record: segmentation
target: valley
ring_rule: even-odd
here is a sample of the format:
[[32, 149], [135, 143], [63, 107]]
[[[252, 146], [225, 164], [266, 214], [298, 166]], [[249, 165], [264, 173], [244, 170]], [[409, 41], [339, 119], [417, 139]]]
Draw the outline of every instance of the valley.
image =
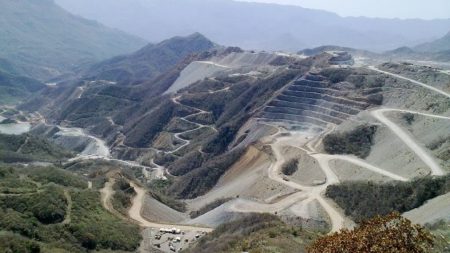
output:
[[[202, 0], [186, 1], [133, 0], [108, 3], [101, 1], [85, 10], [85, 1], [43, 0], [41, 5], [28, 0], [1, 3], [0, 37], [0, 252], [25, 253], [49, 252], [154, 253], [188, 252], [203, 253], [253, 252], [346, 253], [449, 252], [450, 238], [449, 194], [450, 190], [450, 80], [448, 19], [431, 20], [342, 17], [332, 13], [292, 6], [223, 0], [211, 3]], [[38, 15], [45, 8], [46, 16]]]
[[[149, 157], [148, 165], [142, 160], [125, 160], [117, 157], [111, 152], [116, 146], [107, 143], [114, 143], [89, 134], [84, 129], [73, 127], [50, 126], [41, 114], [33, 114], [31, 133], [35, 128], [49, 128], [56, 127], [60, 130], [52, 135], [60, 139], [59, 143], [65, 145], [63, 139], [83, 139], [87, 140], [77, 156], [66, 161], [70, 164], [86, 161], [104, 161], [119, 166], [142, 170], [142, 178], [128, 181], [136, 193], [132, 199], [126, 217], [118, 213], [111, 204], [115, 191], [113, 187], [117, 174], [108, 173], [108, 180], [100, 190], [102, 205], [112, 213], [140, 226], [152, 236], [143, 239], [147, 249], [155, 245], [154, 233], [161, 229], [170, 229], [174, 227], [186, 233], [197, 233], [210, 232], [219, 224], [234, 218], [232, 214], [261, 213], [271, 213], [287, 217], [297, 217], [325, 222], [329, 232], [335, 232], [345, 228], [353, 228], [355, 224], [340, 207], [325, 195], [327, 187], [350, 179], [346, 173], [341, 175], [341, 164], [351, 164], [359, 169], [358, 174], [373, 174], [385, 181], [398, 181], [405, 182], [412, 179], [372, 163], [366, 159], [349, 155], [327, 154], [323, 149], [323, 139], [329, 134], [335, 132], [339, 125], [352, 124], [382, 124], [427, 166], [431, 175], [440, 176], [447, 174], [449, 169], [441, 166], [434, 157], [405, 130], [391, 119], [392, 113], [415, 115], [443, 120], [450, 126], [450, 116], [418, 110], [378, 106], [373, 98], [387, 87], [372, 85], [361, 90], [361, 95], [353, 95], [343, 87], [330, 87], [325, 76], [320, 72], [314, 71], [293, 80], [274, 93], [272, 98], [255, 110], [254, 116], [245, 123], [235, 138], [242, 142], [233, 144], [235, 148], [244, 145], [258, 145], [266, 158], [257, 164], [247, 163], [248, 168], [243, 167], [238, 170], [251, 170], [254, 165], [263, 181], [254, 181], [252, 188], [264, 182], [282, 190], [274, 195], [266, 195], [265, 199], [251, 193], [241, 192], [239, 197], [234, 198], [232, 185], [234, 180], [243, 186], [252, 182], [246, 181], [244, 175], [235, 178], [229, 177], [226, 182], [220, 182], [205, 195], [187, 201], [188, 209], [193, 209], [214, 201], [215, 196], [223, 198], [230, 196], [230, 200], [194, 219], [182, 218], [177, 222], [146, 219], [144, 208], [153, 208], [145, 203], [148, 197], [145, 185], [154, 180], [179, 180], [180, 176], [175, 176], [170, 172], [171, 166], [159, 165], [154, 161], [163, 156], [184, 156], [181, 151], [194, 147], [192, 151], [204, 155], [208, 154], [196, 140], [204, 132], [219, 133], [218, 125], [196, 120], [198, 116], [213, 114], [200, 104], [183, 98], [191, 93], [170, 95], [170, 101], [175, 105], [189, 111], [177, 120], [189, 127], [170, 134], [175, 144], [170, 148], [150, 147], [150, 152], [157, 156]], [[300, 155], [311, 158], [320, 171], [312, 174], [309, 183], [305, 184], [308, 174], [301, 175], [301, 180], [285, 175], [281, 172], [284, 165], [291, 159]], [[427, 92], [449, 98], [449, 94], [442, 90], [400, 75], [380, 70], [372, 66], [367, 66], [367, 70], [359, 69], [356, 74], [362, 71], [376, 71], [424, 88]], [[199, 92], [211, 95], [231, 92], [232, 86], [214, 88]], [[260, 135], [239, 137], [244, 129], [267, 127]], [[22, 130], [21, 124], [10, 126], [15, 132], [3, 130], [5, 134], [28, 132], [29, 128]], [[351, 70], [343, 68], [329, 71], [346, 73]], [[113, 125], [117, 125], [111, 116], [108, 121]], [[168, 246], [162, 250], [171, 251]], [[163, 207], [170, 211], [170, 206]], [[78, 101], [82, 96], [75, 97]]]

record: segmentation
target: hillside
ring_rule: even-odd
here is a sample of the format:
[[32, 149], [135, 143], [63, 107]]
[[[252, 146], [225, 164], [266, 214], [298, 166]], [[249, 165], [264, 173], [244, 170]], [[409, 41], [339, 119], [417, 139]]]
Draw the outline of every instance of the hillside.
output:
[[[314, 231], [335, 232], [356, 227], [369, 217], [394, 211], [415, 213], [411, 218], [413, 222], [422, 222], [424, 209], [434, 214], [429, 220], [432, 224], [445, 217], [439, 201], [448, 191], [448, 173], [450, 166], [448, 147], [450, 78], [445, 71], [431, 67], [391, 62], [373, 66], [367, 66], [388, 56], [380, 54], [374, 59], [370, 52], [348, 49], [355, 57], [347, 52], [322, 52], [330, 50], [347, 50], [341, 47], [326, 46], [295, 54], [247, 51], [237, 47], [219, 47], [198, 33], [185, 37], [176, 37], [157, 44], [151, 44], [136, 52], [99, 63], [53, 85], [48, 85], [29, 101], [13, 110], [7, 107], [2, 115], [18, 115], [12, 119], [32, 122], [30, 134], [37, 135], [76, 153], [75, 157], [60, 164], [63, 168], [89, 178], [91, 188], [100, 190], [103, 207], [117, 216], [141, 226], [143, 237], [142, 247], [149, 251], [166, 252], [193, 247], [192, 251], [213, 250], [226, 252], [274, 249], [290, 253], [295, 247], [303, 250], [318, 235]], [[18, 137], [23, 148], [10, 144], [12, 153], [21, 153], [27, 146], [23, 135]], [[268, 213], [278, 216], [282, 222], [269, 216], [253, 216], [248, 213]], [[163, 229], [174, 228], [184, 232], [175, 237]], [[395, 53], [408, 55], [412, 51], [402, 47]], [[137, 244], [126, 244], [126, 250], [134, 249]], [[99, 233], [104, 240], [113, 240]]]
[[13, 104], [19, 102], [32, 94], [37, 92], [47, 87], [42, 83], [36, 80], [27, 77], [19, 76], [12, 75], [4, 72], [0, 69], [0, 104]]
[[422, 44], [415, 47], [413, 48], [416, 50], [420, 52], [432, 52], [434, 53], [446, 51], [450, 51], [450, 32], [443, 37], [434, 41]]
[[113, 5], [107, 0], [97, 0], [94, 6], [90, 0], [73, 1], [69, 0], [57, 0], [57, 3], [73, 13], [92, 19], [141, 37], [151, 41], [159, 41], [172, 36], [199, 32], [216, 42], [223, 45], [238, 46], [246, 49], [298, 51], [303, 48], [317, 47], [323, 45], [334, 45], [379, 51], [388, 50], [402, 46], [412, 46], [444, 35], [450, 26], [450, 20], [438, 20], [434, 21], [414, 20], [381, 19], [358, 17], [350, 17], [344, 18], [329, 12], [307, 9], [296, 6], [288, 6], [221, 0], [212, 1], [206, 0], [187, 0], [183, 1], [175, 0], [116, 0]]
[[96, 22], [87, 20], [73, 15], [58, 6], [51, 0], [36, 1], [32, 0], [5, 0], [1, 2], [0, 17], [0, 35], [0, 57], [10, 61], [20, 68], [20, 74], [43, 80], [62, 74], [75, 67], [90, 63], [135, 50], [144, 44], [143, 40], [113, 29], [108, 28]]
[[127, 223], [105, 210], [100, 203], [100, 192], [88, 188], [87, 180], [81, 176], [63, 169], [54, 167], [14, 166], [6, 166], [0, 163], [0, 230], [0, 252], [21, 252], [25, 253], [46, 252], [72, 252], [81, 253], [96, 250], [106, 252], [135, 252], [141, 239], [137, 225]]
[[197, 53], [209, 50], [216, 46], [201, 34], [196, 33], [186, 37], [176, 37], [166, 40], [154, 45], [150, 44], [139, 50], [129, 55], [122, 55], [90, 66], [86, 73], [82, 73], [85, 77], [90, 79], [114, 81], [124, 83], [129, 83], [133, 81], [141, 81], [153, 79], [178, 63], [182, 59], [191, 54]]

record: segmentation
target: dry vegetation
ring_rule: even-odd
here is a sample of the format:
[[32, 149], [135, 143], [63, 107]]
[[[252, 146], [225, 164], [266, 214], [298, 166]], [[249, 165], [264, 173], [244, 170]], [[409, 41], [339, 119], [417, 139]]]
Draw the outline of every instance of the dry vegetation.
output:
[[364, 222], [357, 228], [353, 230], [344, 230], [321, 238], [314, 242], [308, 249], [308, 253], [365, 253], [369, 252], [374, 253], [425, 253], [429, 251], [433, 245], [433, 236], [424, 228], [418, 225], [414, 225], [408, 220], [404, 218], [397, 213], [393, 213], [383, 217], [378, 216], [370, 220]]

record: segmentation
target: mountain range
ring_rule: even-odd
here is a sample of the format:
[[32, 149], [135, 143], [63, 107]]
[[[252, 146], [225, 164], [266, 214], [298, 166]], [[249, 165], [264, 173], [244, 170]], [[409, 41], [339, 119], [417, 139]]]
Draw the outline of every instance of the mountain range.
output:
[[[108, 28], [94, 21], [90, 21], [73, 15], [56, 5], [53, 0], [2, 0], [0, 11], [0, 57], [8, 61], [9, 69], [13, 68], [20, 74], [44, 80], [64, 73], [76, 67], [95, 62], [135, 50], [146, 44], [144, 40], [124, 33], [115, 29]], [[7, 65], [0, 63], [0, 68]]]
[[342, 17], [326, 11], [307, 9], [296, 6], [284, 6], [273, 4], [238, 2], [227, 0], [117, 0], [113, 2], [106, 0], [55, 0], [59, 5], [74, 13], [100, 22], [154, 42], [178, 35], [186, 35], [196, 32], [200, 32], [212, 40], [223, 45], [233, 45], [248, 49], [279, 50], [297, 51], [304, 48], [325, 45], [334, 45], [378, 51], [392, 50], [401, 46], [414, 46], [441, 37], [450, 30], [450, 20], [427, 20], [412, 19], [408, 20], [356, 17]]
[[[397, 20], [340, 17], [332, 13], [277, 5], [235, 2], [230, 0], [55, 0], [70, 11], [57, 6], [53, 0], [0, 0], [0, 61], [0, 252], [134, 252], [149, 253], [193, 252], [197, 253], [232, 252], [364, 253], [369, 252], [446, 252], [450, 238], [450, 104], [449, 38], [447, 21]], [[275, 50], [249, 50], [234, 45]], [[101, 20], [111, 28], [87, 19]], [[278, 49], [293, 50], [297, 53], [283, 52]]]
[[433, 53], [445, 51], [450, 51], [450, 32], [443, 37], [439, 39], [426, 43], [421, 44], [413, 48], [416, 50], [420, 52], [431, 52]]

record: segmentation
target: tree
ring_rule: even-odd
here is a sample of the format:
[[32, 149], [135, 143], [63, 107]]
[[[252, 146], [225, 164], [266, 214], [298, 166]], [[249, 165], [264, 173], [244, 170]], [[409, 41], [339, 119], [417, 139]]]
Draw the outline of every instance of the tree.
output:
[[313, 243], [308, 249], [309, 253], [402, 253], [426, 253], [433, 245], [433, 238], [431, 234], [420, 225], [413, 225], [408, 219], [404, 218], [398, 213], [393, 213], [386, 216], [378, 216], [369, 220], [362, 222], [359, 227], [353, 230], [344, 229], [339, 232], [320, 238]]

